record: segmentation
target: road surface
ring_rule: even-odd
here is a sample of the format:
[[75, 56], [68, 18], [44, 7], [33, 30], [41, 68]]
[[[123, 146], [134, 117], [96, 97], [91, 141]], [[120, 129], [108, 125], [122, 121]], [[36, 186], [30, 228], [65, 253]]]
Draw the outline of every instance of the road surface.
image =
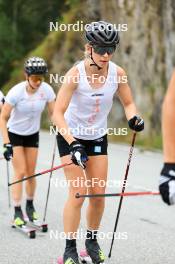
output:
[[[167, 207], [161, 200], [159, 196], [138, 196], [134, 197], [124, 197], [119, 223], [111, 259], [106, 261], [106, 263], [117, 264], [174, 264], [175, 254], [174, 246], [175, 242], [175, 218], [174, 207]], [[37, 238], [32, 240], [21, 233], [11, 228], [10, 225], [13, 215], [13, 210], [8, 208], [6, 166], [6, 162], [3, 160], [0, 161], [0, 264], [56, 264], [58, 255], [62, 255], [64, 248], [63, 232], [62, 214], [64, 203], [66, 199], [67, 189], [64, 185], [64, 177], [62, 169], [53, 173], [53, 178], [48, 208], [47, 221], [49, 225], [49, 231], [47, 234], [37, 233]], [[155, 152], [144, 152], [135, 148], [128, 179], [127, 191], [140, 191], [149, 190], [157, 191], [159, 173], [162, 166], [162, 154]], [[129, 146], [123, 145], [109, 144], [109, 174], [108, 179], [115, 182], [115, 187], [108, 187], [107, 192], [116, 192], [120, 191], [119, 183], [123, 178], [128, 157]], [[110, 237], [114, 226], [119, 198], [106, 198], [106, 207], [100, 230], [100, 244], [107, 256], [108, 254], [111, 240]], [[54, 136], [50, 136], [47, 132], [42, 132], [40, 139], [40, 147], [37, 167], [36, 172], [50, 168], [52, 156], [54, 140]], [[44, 209], [49, 176], [49, 174], [38, 177], [38, 182], [35, 206], [42, 219]], [[81, 224], [79, 230], [80, 237], [83, 237], [86, 230], [85, 211], [88, 199], [83, 207]], [[78, 249], [82, 248], [83, 242], [83, 238], [78, 241]], [[60, 164], [59, 156], [57, 151], [55, 166]], [[12, 168], [10, 165], [10, 177], [13, 173]]]

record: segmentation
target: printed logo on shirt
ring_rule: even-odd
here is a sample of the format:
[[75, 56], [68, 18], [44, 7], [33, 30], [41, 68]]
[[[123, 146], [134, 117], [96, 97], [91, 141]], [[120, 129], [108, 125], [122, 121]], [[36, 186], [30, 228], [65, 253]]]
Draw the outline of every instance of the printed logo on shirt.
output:
[[42, 92], [39, 94], [41, 99], [44, 99], [45, 94]]
[[97, 115], [100, 111], [100, 98], [96, 98], [95, 101], [94, 105], [92, 106], [92, 110], [91, 115], [88, 120], [88, 123], [92, 124], [91, 125], [95, 122]]
[[94, 140], [97, 142], [102, 142], [104, 138], [102, 136], [101, 138]]
[[24, 101], [27, 99], [25, 97], [21, 97], [19, 100], [19, 102]]
[[99, 96], [104, 96], [104, 93], [96, 93], [91, 95], [92, 97]]

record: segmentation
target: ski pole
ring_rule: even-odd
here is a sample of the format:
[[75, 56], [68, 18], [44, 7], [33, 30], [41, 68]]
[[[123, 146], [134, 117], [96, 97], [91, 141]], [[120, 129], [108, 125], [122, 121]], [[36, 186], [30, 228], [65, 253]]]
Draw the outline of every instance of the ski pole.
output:
[[8, 199], [9, 209], [11, 206], [11, 202], [10, 193], [9, 182], [10, 178], [9, 169], [9, 164], [8, 160], [6, 164], [7, 172], [7, 180], [8, 194]]
[[153, 195], [160, 195], [160, 193], [158, 192], [148, 191], [146, 192], [135, 192], [119, 193], [114, 193], [98, 194], [90, 194], [82, 195], [78, 193], [76, 194], [75, 198], [87, 198], [102, 197], [114, 197], [129, 196], [138, 196], [151, 195], [155, 196]]
[[[122, 195], [125, 191], [126, 183], [128, 176], [128, 174], [130, 166], [132, 156], [134, 148], [135, 141], [136, 137], [136, 132], [133, 133], [132, 141], [129, 153], [129, 156], [126, 169], [124, 179], [122, 190]], [[114, 228], [112, 240], [109, 253], [108, 256], [109, 259], [111, 256], [114, 240], [115, 233], [117, 229], [120, 213], [123, 199], [124, 195], [120, 196], [120, 198], [117, 214], [115, 223]]]
[[44, 171], [33, 175], [26, 178], [24, 178], [22, 179], [8, 184], [8, 186], [11, 186], [18, 183], [28, 180], [32, 178], [37, 177], [50, 172], [53, 171], [57, 170], [66, 166], [68, 166], [74, 163], [72, 163], [72, 162], [70, 163], [66, 163], [59, 166], [53, 167], [55, 168], [49, 169]]
[[[49, 181], [47, 194], [46, 199], [44, 214], [43, 219], [43, 221], [44, 223], [46, 219], [46, 215], [48, 202], [50, 190], [50, 186], [52, 175], [53, 170], [51, 171], [50, 172]], [[52, 161], [51, 165], [51, 169], [53, 169], [55, 157], [56, 149], [56, 145], [57, 141], [56, 140], [56, 136], [55, 139], [53, 151]]]

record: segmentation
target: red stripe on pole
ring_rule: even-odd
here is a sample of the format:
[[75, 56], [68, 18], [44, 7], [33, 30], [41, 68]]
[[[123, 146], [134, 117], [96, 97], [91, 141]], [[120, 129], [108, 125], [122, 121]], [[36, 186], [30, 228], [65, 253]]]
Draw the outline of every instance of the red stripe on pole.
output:
[[59, 169], [70, 165], [73, 164], [72, 162], [70, 163], [66, 163], [59, 166], [55, 167], [51, 169], [46, 170], [42, 172], [35, 174], [26, 178], [24, 178], [20, 180], [10, 183], [7, 185], [9, 186], [22, 182], [30, 179], [36, 177], [40, 176], [49, 172], [54, 171]]

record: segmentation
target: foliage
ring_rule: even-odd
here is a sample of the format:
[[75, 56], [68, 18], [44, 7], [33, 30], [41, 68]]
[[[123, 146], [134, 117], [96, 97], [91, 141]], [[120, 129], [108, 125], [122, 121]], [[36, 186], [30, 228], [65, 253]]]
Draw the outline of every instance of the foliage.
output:
[[50, 21], [55, 22], [61, 15], [63, 11], [69, 8], [68, 4], [64, 1], [50, 0], [51, 1], [44, 0], [40, 1], [30, 0], [26, 1], [18, 0], [0, 0], [0, 48], [1, 52], [0, 61], [0, 86], [8, 80], [11, 70], [18, 65], [18, 61], [29, 51], [38, 45], [45, 37], [48, 33]]

